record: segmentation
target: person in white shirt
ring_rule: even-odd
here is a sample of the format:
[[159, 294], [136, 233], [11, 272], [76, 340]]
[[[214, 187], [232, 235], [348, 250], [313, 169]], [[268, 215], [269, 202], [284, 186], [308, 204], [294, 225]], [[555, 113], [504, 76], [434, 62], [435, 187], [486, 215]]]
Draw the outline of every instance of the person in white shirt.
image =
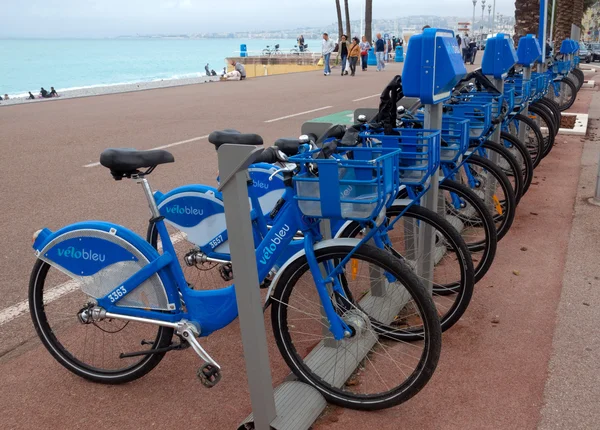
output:
[[330, 75], [331, 71], [330, 66], [330, 57], [332, 52], [334, 51], [335, 45], [333, 41], [329, 39], [328, 33], [324, 33], [323, 36], [322, 47], [322, 51], [324, 70], [324, 75], [326, 76]]

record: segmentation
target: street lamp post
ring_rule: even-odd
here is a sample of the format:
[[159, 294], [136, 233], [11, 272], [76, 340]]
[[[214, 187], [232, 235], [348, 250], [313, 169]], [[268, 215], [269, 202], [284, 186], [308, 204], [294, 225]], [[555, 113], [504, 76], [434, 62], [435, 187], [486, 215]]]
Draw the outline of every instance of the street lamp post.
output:
[[496, 4], [496, 0], [493, 0], [493, 6], [492, 17], [492, 21], [490, 33], [493, 35], [495, 31], [496, 25], [495, 26], [496, 15], [495, 8]]
[[488, 6], [488, 13], [489, 31], [490, 35], [493, 33], [492, 26], [491, 14], [492, 6], [490, 3]]
[[483, 34], [484, 12], [485, 8], [486, 0], [482, 0], [482, 6], [481, 4], [482, 9], [481, 22], [480, 30], [480, 34], [481, 42], [483, 42]]
[[474, 37], [475, 29], [475, 12], [477, 1], [478, 0], [472, 0], [473, 6], [473, 15], [472, 26], [471, 31], [472, 29], [472, 35], [470, 36]]

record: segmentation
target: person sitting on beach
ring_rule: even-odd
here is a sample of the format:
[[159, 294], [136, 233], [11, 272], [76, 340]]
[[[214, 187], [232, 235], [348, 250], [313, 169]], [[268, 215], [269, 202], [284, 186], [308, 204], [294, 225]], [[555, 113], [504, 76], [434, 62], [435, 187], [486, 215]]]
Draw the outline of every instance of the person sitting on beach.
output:
[[217, 76], [217, 74], [215, 70], [213, 68], [210, 72], [210, 76]]
[[246, 73], [244, 65], [235, 61], [236, 60], [231, 60], [231, 64], [234, 68], [234, 70], [230, 72], [225, 74], [221, 79], [222, 80], [244, 80], [246, 77]]
[[33, 100], [35, 99], [35, 97], [30, 91], [29, 94], [28, 99]]
[[4, 100], [9, 100], [9, 98], [8, 94], [5, 94], [4, 96]]
[[51, 87], [51, 90], [49, 94], [49, 97], [59, 97], [59, 95], [54, 88], [55, 87]]
[[302, 52], [304, 51], [304, 47], [305, 41], [303, 35], [300, 35], [298, 39], [297, 39], [299, 51]]
[[50, 97], [48, 91], [46, 90], [42, 87], [41, 86], [40, 94], [42, 98], [48, 98]]

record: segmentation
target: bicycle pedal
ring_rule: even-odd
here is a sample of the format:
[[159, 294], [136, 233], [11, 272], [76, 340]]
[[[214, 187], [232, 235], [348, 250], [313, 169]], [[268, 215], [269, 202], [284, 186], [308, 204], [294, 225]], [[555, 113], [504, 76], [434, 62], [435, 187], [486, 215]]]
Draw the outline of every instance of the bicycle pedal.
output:
[[221, 379], [221, 373], [219, 369], [209, 363], [205, 363], [197, 370], [197, 375], [203, 385], [207, 388], [211, 388], [215, 386]]
[[232, 265], [231, 263], [227, 263], [225, 264], [221, 264], [219, 267], [219, 272], [224, 281], [232, 281], [233, 279], [233, 272]]

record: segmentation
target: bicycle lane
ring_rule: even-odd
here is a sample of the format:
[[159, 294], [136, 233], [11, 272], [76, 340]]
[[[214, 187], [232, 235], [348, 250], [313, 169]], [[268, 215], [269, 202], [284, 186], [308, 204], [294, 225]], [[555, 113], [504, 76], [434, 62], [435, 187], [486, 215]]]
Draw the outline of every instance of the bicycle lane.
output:
[[[536, 170], [530, 190], [519, 204], [515, 221], [508, 235], [499, 243], [496, 258], [490, 271], [476, 287], [474, 296], [469, 308], [457, 325], [444, 335], [440, 363], [430, 383], [415, 397], [403, 405], [387, 410], [367, 414], [332, 407], [314, 426], [315, 430], [356, 428], [401, 429], [536, 429], [539, 421], [556, 323], [556, 312], [561, 293], [581, 161], [583, 138], [559, 135], [556, 140], [557, 144]], [[587, 113], [594, 91], [582, 91], [570, 112]]]

